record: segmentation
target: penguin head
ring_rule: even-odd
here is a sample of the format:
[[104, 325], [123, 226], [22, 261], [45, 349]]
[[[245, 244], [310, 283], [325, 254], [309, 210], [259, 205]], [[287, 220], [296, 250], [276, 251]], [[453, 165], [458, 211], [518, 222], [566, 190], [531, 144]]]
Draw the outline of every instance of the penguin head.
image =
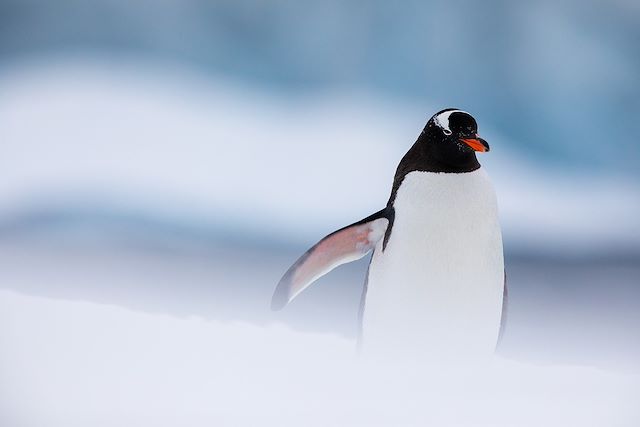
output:
[[475, 158], [475, 151], [488, 152], [490, 148], [487, 142], [478, 136], [477, 121], [468, 113], [459, 109], [449, 108], [436, 113], [427, 123], [423, 131], [421, 136], [425, 143], [429, 145], [430, 151], [432, 151], [442, 160], [452, 163], [463, 161], [471, 157]]

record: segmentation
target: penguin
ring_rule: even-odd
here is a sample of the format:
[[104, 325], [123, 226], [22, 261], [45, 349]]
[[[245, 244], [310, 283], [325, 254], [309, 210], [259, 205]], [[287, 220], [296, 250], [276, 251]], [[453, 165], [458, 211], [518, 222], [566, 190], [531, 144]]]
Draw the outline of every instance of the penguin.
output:
[[271, 308], [279, 311], [317, 279], [340, 265], [360, 259], [373, 250], [360, 303], [358, 345], [361, 352], [394, 356], [409, 355], [419, 357], [448, 358], [466, 358], [493, 354], [504, 326], [506, 307], [506, 281], [501, 230], [499, 222], [496, 194], [487, 174], [478, 161], [476, 154], [490, 151], [489, 144], [478, 135], [477, 123], [470, 113], [454, 108], [449, 108], [438, 112], [430, 118], [414, 144], [400, 161], [395, 174], [390, 196], [385, 208], [363, 219], [329, 234], [303, 254], [286, 272], [274, 291]]

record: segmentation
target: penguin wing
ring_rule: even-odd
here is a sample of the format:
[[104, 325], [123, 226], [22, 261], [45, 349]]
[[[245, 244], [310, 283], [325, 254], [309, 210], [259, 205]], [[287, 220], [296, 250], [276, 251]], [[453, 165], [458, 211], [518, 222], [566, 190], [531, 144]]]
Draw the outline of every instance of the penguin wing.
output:
[[272, 297], [271, 308], [275, 310], [280, 310], [313, 282], [340, 265], [360, 259], [373, 249], [378, 241], [383, 238], [389, 224], [389, 220], [387, 216], [387, 210], [384, 209], [362, 220], [334, 232], [325, 237], [303, 254], [287, 271], [278, 284]]

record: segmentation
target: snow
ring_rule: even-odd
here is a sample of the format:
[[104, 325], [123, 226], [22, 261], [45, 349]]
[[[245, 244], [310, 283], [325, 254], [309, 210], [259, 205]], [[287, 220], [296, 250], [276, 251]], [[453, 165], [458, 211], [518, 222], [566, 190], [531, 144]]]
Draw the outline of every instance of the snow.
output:
[[26, 296], [0, 290], [0, 340], [3, 350], [0, 356], [0, 421], [6, 426], [166, 426], [187, 425], [368, 426], [383, 425], [496, 426], [637, 425], [640, 414], [637, 407], [638, 377], [581, 367], [524, 365], [497, 358], [486, 366], [460, 368], [404, 364], [397, 367], [356, 358], [352, 341], [330, 335], [297, 333], [278, 324], [262, 327], [234, 322], [207, 321], [197, 317], [178, 318], [165, 315], [140, 313], [113, 306]]

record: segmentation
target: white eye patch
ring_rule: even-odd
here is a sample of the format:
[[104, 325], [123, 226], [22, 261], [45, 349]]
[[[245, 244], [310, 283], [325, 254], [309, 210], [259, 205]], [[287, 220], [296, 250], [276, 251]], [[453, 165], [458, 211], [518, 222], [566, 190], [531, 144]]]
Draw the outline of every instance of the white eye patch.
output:
[[452, 113], [461, 112], [461, 113], [470, 114], [466, 112], [461, 110], [448, 110], [450, 111], [445, 111], [439, 114], [434, 117], [434, 121], [437, 126], [441, 128], [446, 135], [451, 135], [452, 133], [449, 127], [449, 118]]

